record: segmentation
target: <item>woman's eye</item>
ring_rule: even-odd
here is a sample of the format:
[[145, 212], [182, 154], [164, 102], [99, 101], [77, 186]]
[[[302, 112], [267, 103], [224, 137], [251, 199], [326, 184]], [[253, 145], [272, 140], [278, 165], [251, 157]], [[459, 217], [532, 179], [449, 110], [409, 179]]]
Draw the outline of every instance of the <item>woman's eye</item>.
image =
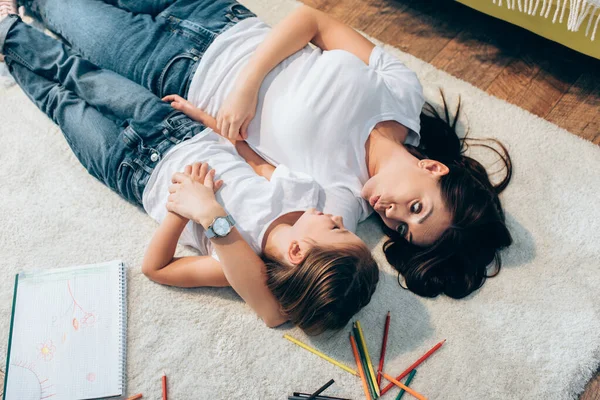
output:
[[419, 202], [415, 202], [411, 207], [411, 212], [415, 214], [419, 214], [422, 210], [422, 204]]
[[401, 223], [396, 230], [401, 236], [405, 236], [407, 232], [408, 228], [406, 224], [405, 223]]

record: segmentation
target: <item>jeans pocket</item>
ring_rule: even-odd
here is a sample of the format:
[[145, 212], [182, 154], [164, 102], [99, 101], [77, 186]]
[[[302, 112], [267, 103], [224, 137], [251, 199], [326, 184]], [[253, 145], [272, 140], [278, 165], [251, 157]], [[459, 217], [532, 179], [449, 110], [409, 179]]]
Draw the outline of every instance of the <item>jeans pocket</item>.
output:
[[142, 195], [144, 187], [142, 183], [143, 169], [137, 165], [134, 159], [129, 158], [121, 162], [117, 170], [117, 177], [116, 175], [118, 189], [125, 198], [132, 203], [142, 205]]
[[199, 52], [203, 53], [217, 36], [215, 33], [196, 23], [188, 20], [184, 20], [171, 15], [166, 18], [168, 29], [175, 34], [182, 36], [191, 41]]
[[251, 11], [243, 5], [237, 2], [235, 2], [229, 6], [225, 15], [232, 22], [236, 23], [244, 19], [251, 17], [255, 17], [257, 15]]
[[[185, 97], [187, 96], [188, 85], [191, 80], [191, 75], [200, 59], [198, 55], [189, 52], [187, 53], [179, 54], [168, 61], [159, 78], [157, 85], [159, 96], [161, 98], [169, 94], [178, 94]], [[185, 82], [183, 91], [180, 89], [183, 82]]]

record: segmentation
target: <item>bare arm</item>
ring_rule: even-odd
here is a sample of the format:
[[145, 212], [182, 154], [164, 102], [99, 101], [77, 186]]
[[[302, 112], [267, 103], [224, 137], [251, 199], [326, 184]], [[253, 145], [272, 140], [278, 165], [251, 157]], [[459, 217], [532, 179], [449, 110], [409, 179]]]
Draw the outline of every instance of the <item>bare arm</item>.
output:
[[181, 287], [220, 286], [229, 286], [219, 262], [209, 256], [174, 257], [178, 240], [188, 220], [174, 213], [169, 212], [155, 233], [146, 251], [142, 264], [142, 271], [149, 279], [162, 284]]
[[305, 46], [310, 42], [324, 50], [340, 49], [350, 52], [368, 64], [371, 52], [375, 45], [351, 27], [339, 21], [325, 13], [303, 4], [297, 8], [273, 28], [269, 34], [256, 50], [246, 66], [239, 75], [238, 83], [254, 87], [257, 92], [266, 75], [279, 63]]
[[253, 150], [250, 147], [247, 142], [243, 141], [232, 141], [233, 145], [234, 144], [239, 155], [252, 167], [256, 174], [264, 177], [268, 180], [270, 180], [275, 167], [268, 163]]

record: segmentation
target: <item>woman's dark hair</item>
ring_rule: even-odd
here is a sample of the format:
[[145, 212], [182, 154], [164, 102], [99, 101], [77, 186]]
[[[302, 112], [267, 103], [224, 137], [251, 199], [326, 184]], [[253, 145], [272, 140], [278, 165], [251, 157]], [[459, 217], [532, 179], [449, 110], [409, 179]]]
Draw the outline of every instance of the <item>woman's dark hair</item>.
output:
[[[418, 147], [405, 145], [409, 152], [419, 159], [432, 159], [444, 163], [449, 169], [449, 173], [441, 177], [439, 182], [443, 200], [452, 217], [451, 225], [430, 247], [419, 247], [410, 243], [399, 234], [384, 225], [384, 231], [389, 237], [383, 247], [387, 260], [400, 274], [404, 277], [406, 288], [421, 296], [434, 297], [443, 293], [453, 298], [465, 297], [482, 286], [486, 279], [497, 275], [502, 267], [499, 251], [512, 243], [512, 238], [505, 224], [505, 217], [498, 196], [507, 186], [512, 176], [512, 163], [507, 150], [499, 141], [492, 139], [475, 139], [459, 138], [455, 130], [460, 111], [460, 97], [455, 115], [451, 123], [444, 92], [440, 90], [443, 102], [445, 118], [441, 116], [431, 104], [426, 103], [421, 114], [421, 141]], [[464, 154], [470, 145], [485, 147], [495, 152], [503, 162], [506, 175], [499, 183], [493, 184], [483, 166], [476, 160]], [[501, 148], [502, 152], [482, 142], [493, 141]], [[496, 263], [491, 274], [487, 271], [492, 262]]]
[[316, 245], [309, 249], [304, 258], [298, 265], [291, 267], [262, 255], [266, 265], [268, 287], [280, 304], [283, 314], [287, 316], [292, 323], [309, 335], [316, 335], [329, 330], [338, 330], [344, 328], [353, 315], [368, 304], [379, 280], [379, 269], [368, 248], [363, 245], [353, 245], [340, 248], [330, 248]]

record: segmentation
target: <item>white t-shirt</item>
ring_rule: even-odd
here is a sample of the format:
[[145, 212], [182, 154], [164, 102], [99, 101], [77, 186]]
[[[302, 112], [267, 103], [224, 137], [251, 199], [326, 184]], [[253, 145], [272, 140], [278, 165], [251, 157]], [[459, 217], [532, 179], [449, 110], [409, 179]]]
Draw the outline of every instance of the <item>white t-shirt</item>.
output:
[[[347, 228], [354, 231], [358, 222], [364, 220], [372, 211], [368, 203], [361, 198], [360, 192], [368, 177], [366, 165], [365, 143], [375, 125], [380, 121], [395, 120], [411, 130], [405, 143], [415, 145], [419, 144], [420, 114], [424, 101], [422, 87], [415, 73], [378, 45], [372, 51], [368, 65], [351, 53], [343, 50], [324, 51], [307, 45], [280, 63], [267, 75], [260, 88], [256, 113], [248, 128], [248, 142], [253, 149], [273, 165], [285, 164], [292, 170], [309, 174], [324, 188], [326, 195], [324, 212], [342, 216]], [[237, 76], [272, 28], [256, 16], [241, 21], [218, 36], [206, 51], [192, 80], [188, 98], [194, 104], [214, 117], [233, 86]]]
[[[218, 201], [235, 220], [237, 229], [253, 250], [259, 255], [262, 251], [262, 243], [265, 232], [272, 222], [280, 216], [295, 211], [304, 211], [309, 208], [320, 206], [319, 199], [324, 197], [320, 186], [307, 174], [291, 172], [284, 164], [279, 164], [273, 173], [270, 181], [256, 174], [253, 170], [237, 152], [233, 145], [210, 129], [206, 129], [194, 137], [178, 144], [169, 150], [155, 168], [144, 190], [142, 200], [145, 211], [160, 224], [167, 214], [166, 205], [173, 173], [183, 171], [186, 165], [196, 162], [208, 162], [211, 168], [216, 170], [215, 180], [223, 179], [224, 183], [216, 195]], [[210, 241], [205, 235], [203, 227], [190, 221], [186, 226], [180, 238], [179, 243], [192, 246], [202, 253], [217, 258]]]

